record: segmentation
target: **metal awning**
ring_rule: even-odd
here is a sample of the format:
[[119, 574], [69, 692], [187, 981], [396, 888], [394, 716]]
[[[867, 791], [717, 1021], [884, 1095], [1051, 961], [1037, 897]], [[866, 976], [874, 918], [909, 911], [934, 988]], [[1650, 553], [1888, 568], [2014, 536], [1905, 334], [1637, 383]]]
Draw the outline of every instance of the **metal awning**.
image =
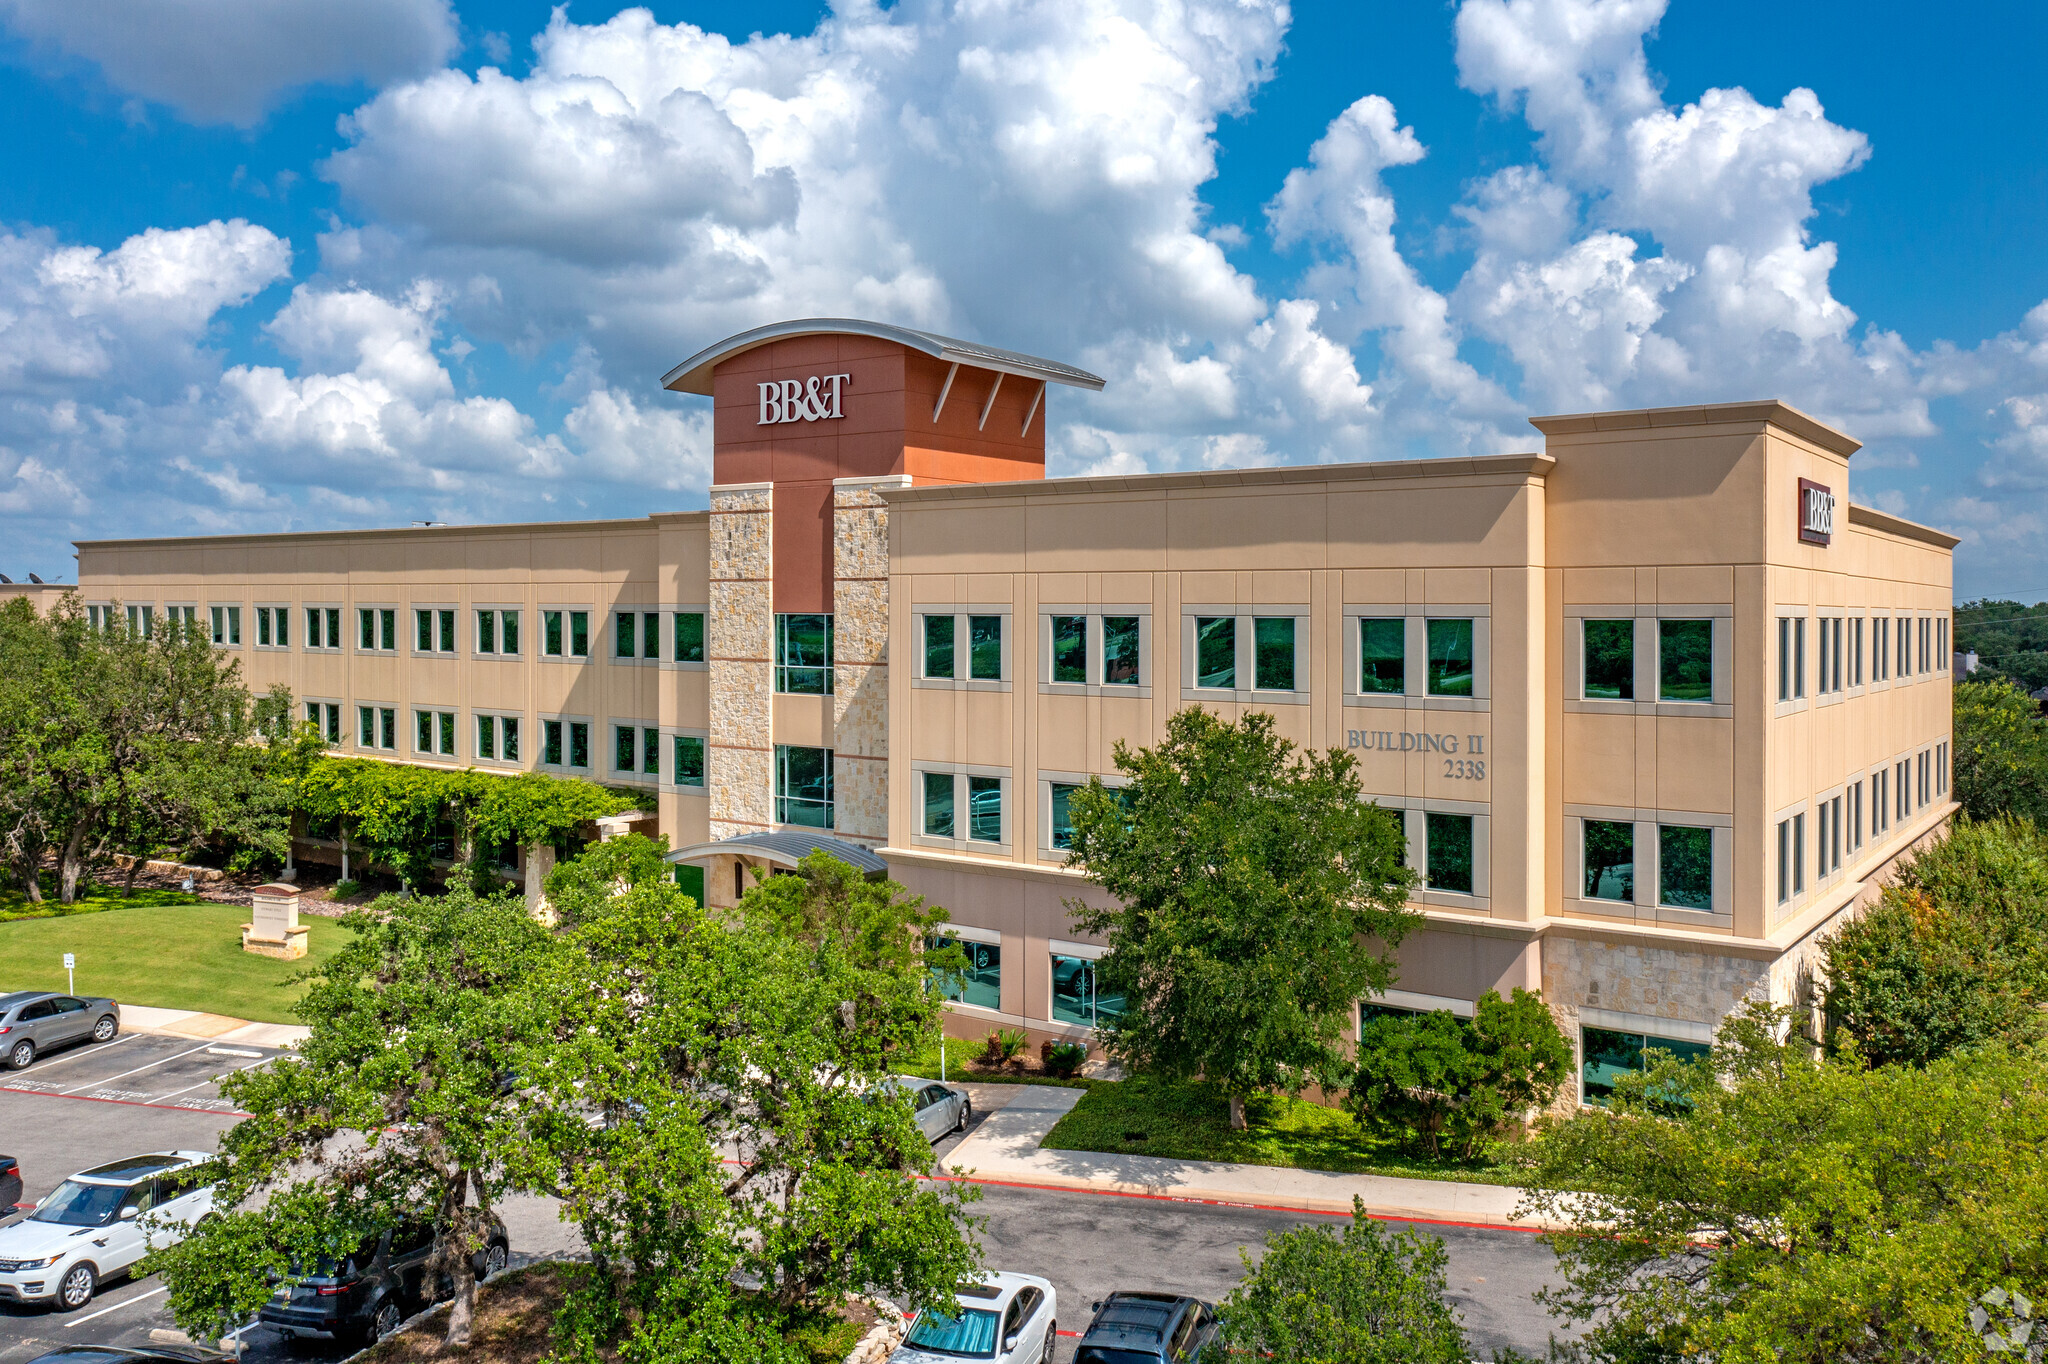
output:
[[804, 857], [815, 851], [821, 851], [858, 868], [872, 881], [887, 876], [887, 863], [872, 850], [864, 846], [828, 835], [790, 831], [774, 831], [735, 836], [685, 847], [669, 853], [666, 860], [672, 863], [688, 863], [715, 856], [739, 856], [759, 859], [774, 866], [794, 869]]
[[1055, 382], [1093, 390], [1104, 388], [1103, 378], [1065, 363], [947, 337], [916, 329], [857, 319], [815, 318], [771, 324], [732, 336], [703, 350], [677, 365], [662, 378], [664, 389], [710, 395], [713, 368], [721, 361], [772, 341], [810, 335], [855, 335], [895, 342], [944, 361], [1050, 383]]

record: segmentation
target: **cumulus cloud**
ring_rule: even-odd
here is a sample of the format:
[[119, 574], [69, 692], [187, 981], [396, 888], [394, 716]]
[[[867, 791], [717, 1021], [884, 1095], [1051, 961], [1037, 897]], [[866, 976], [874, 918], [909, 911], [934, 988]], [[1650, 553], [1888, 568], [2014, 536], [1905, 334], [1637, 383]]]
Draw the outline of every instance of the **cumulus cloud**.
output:
[[94, 64], [115, 89], [170, 107], [192, 122], [248, 125], [257, 121], [287, 92], [308, 84], [366, 82], [372, 85], [422, 75], [440, 65], [458, 46], [457, 22], [450, 0], [353, 0], [340, 4], [308, 3], [304, 0], [0, 0], [0, 19], [12, 32], [45, 48]]

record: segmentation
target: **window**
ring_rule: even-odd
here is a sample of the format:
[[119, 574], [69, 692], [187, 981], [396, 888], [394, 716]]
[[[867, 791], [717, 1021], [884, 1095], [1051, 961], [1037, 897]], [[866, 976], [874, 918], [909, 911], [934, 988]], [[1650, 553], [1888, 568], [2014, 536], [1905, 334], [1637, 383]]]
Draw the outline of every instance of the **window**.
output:
[[456, 649], [456, 611], [452, 609], [430, 608], [415, 610], [415, 653], [453, 653]]
[[1585, 1027], [1582, 1031], [1582, 1080], [1585, 1103], [1602, 1104], [1614, 1091], [1613, 1081], [1620, 1073], [1647, 1071], [1653, 1051], [1668, 1052], [1683, 1062], [1708, 1055], [1711, 1049], [1708, 1044], [1656, 1036]]
[[519, 654], [519, 612], [515, 610], [479, 609], [475, 613], [474, 651], [481, 655], [513, 656]]
[[194, 633], [197, 627], [197, 607], [190, 605], [171, 605], [166, 610], [167, 621], [175, 627], [181, 627], [185, 633]]
[[1828, 690], [1838, 693], [1844, 689], [1845, 677], [1843, 662], [1844, 622], [1843, 617], [1834, 617], [1823, 623], [1831, 639], [1831, 665]]
[[929, 679], [952, 679], [957, 676], [955, 661], [955, 616], [947, 615], [922, 615], [924, 633], [924, 667], [923, 676]]
[[925, 836], [949, 839], [955, 837], [955, 780], [952, 773], [922, 773], [923, 793], [922, 827]]
[[1791, 863], [1790, 820], [1780, 820], [1776, 826], [1777, 902], [1782, 905], [1789, 900], [1792, 894], [1791, 883], [1792, 868]]
[[1712, 830], [1707, 827], [1659, 825], [1659, 904], [1668, 907], [1709, 912], [1713, 910]]
[[932, 946], [941, 946], [947, 941], [957, 941], [967, 961], [966, 969], [961, 975], [940, 981], [940, 994], [947, 999], [992, 1010], [1000, 1009], [1001, 951], [999, 944], [953, 939], [949, 935], [944, 938], [933, 938]]
[[1254, 688], [1260, 690], [1295, 691], [1295, 619], [1291, 617], [1256, 617], [1253, 622], [1254, 654]]
[[1632, 700], [1634, 679], [1634, 642], [1635, 624], [1632, 619], [1610, 620], [1589, 620], [1584, 621], [1583, 695], [1587, 699]]
[[541, 760], [543, 764], [574, 769], [587, 769], [590, 765], [589, 739], [590, 724], [585, 721], [563, 720], [542, 720], [543, 751]]
[[1195, 621], [1195, 687], [1207, 689], [1235, 690], [1236, 685], [1236, 619], [1232, 617], [1197, 617]]
[[496, 744], [496, 726], [495, 717], [479, 714], [475, 718], [476, 726], [475, 755], [480, 758], [495, 759], [497, 751]]
[[306, 648], [337, 650], [342, 649], [341, 626], [342, 612], [340, 608], [306, 607], [305, 612], [306, 634]]
[[1817, 617], [1814, 622], [1816, 628], [1815, 645], [1817, 667], [1814, 690], [1816, 695], [1827, 695], [1830, 690], [1830, 641], [1829, 620], [1824, 617]]
[[1889, 808], [1887, 792], [1889, 773], [1883, 769], [1871, 774], [1871, 832], [1873, 836], [1883, 832], [1889, 825]]
[[520, 757], [519, 742], [519, 718], [512, 716], [481, 715], [476, 716], [477, 730], [477, 757], [507, 762], [518, 762]]
[[1864, 681], [1864, 633], [1865, 619], [1859, 616], [1850, 619], [1848, 623], [1850, 635], [1849, 685], [1853, 687], [1861, 687]]
[[1114, 686], [1141, 686], [1141, 616], [1105, 616], [1102, 621], [1103, 635], [1103, 684]]
[[1917, 629], [1918, 641], [1918, 671], [1923, 674], [1930, 672], [1930, 643], [1932, 620], [1924, 617], [1919, 620]]
[[1002, 782], [1000, 778], [989, 776], [971, 776], [967, 778], [968, 794], [968, 836], [970, 840], [998, 843], [1003, 842], [1003, 815]]
[[1926, 751], [1918, 755], [1917, 762], [1917, 805], [1923, 809], [1929, 802], [1931, 797], [1931, 781], [1930, 774], [1932, 751]]
[[[155, 618], [153, 607], [146, 605], [129, 605], [126, 609], [129, 633], [146, 641], [152, 638]], [[284, 627], [284, 609], [279, 607], [279, 625], [281, 632]]]
[[230, 646], [239, 646], [241, 642], [241, 614], [239, 606], [212, 606], [210, 610], [212, 642], [217, 645]]
[[416, 752], [452, 757], [455, 752], [455, 716], [453, 712], [420, 710], [415, 712], [416, 738]]
[[543, 641], [543, 656], [556, 658], [569, 657], [589, 657], [589, 611], [577, 611], [551, 610], [542, 612]]
[[1474, 664], [1474, 622], [1469, 619], [1431, 619], [1425, 622], [1428, 651], [1427, 672], [1427, 690], [1430, 695], [1473, 696]]
[[701, 788], [705, 786], [706, 750], [705, 739], [700, 736], [675, 736], [672, 743], [673, 757], [673, 781], [676, 786]]
[[1072, 847], [1073, 833], [1070, 804], [1073, 793], [1081, 788], [1078, 784], [1050, 782], [1050, 810], [1049, 845], [1057, 850]]
[[673, 658], [675, 662], [705, 663], [705, 614], [701, 612], [675, 612], [673, 616]]
[[[261, 647], [288, 648], [290, 635], [290, 613], [287, 607], [257, 607], [256, 611], [257, 625], [257, 645]], [[131, 618], [136, 608], [130, 607]]]
[[364, 748], [373, 748], [381, 746], [377, 743], [376, 709], [369, 706], [358, 706], [358, 746]]
[[397, 651], [396, 608], [358, 608], [358, 648], [363, 651], [380, 651], [393, 652]]
[[1823, 803], [1822, 808], [1825, 814], [1825, 830], [1819, 840], [1821, 857], [1825, 865], [1823, 875], [1841, 870], [1844, 842], [1842, 824], [1844, 801], [1843, 796], [1836, 796]]
[[1935, 764], [1935, 790], [1937, 795], [1946, 795], [1949, 785], [1949, 744], [1944, 742], [1937, 745]]
[[1400, 618], [1360, 618], [1360, 657], [1360, 694], [1403, 694], [1405, 690], [1405, 621]]
[[1055, 615], [1050, 618], [1051, 642], [1051, 682], [1085, 684], [1088, 680], [1087, 657], [1087, 617], [1079, 615]]
[[637, 770], [638, 744], [638, 730], [635, 725], [615, 726], [615, 753], [614, 770], [631, 774]]
[[[1713, 621], [1708, 619], [1659, 620], [1659, 701], [1711, 702], [1713, 698]], [[1803, 618], [1799, 622], [1799, 636], [1803, 646]]]
[[86, 606], [88, 629], [96, 633], [104, 632], [111, 627], [112, 615], [110, 607], [95, 604]]
[[1430, 890], [1472, 894], [1474, 889], [1473, 862], [1473, 817], [1469, 815], [1431, 813], [1425, 815], [1425, 846], [1426, 884]]
[[1896, 804], [1896, 817], [1902, 820], [1908, 818], [1912, 812], [1911, 797], [1911, 777], [1910, 760], [1902, 759], [1895, 764], [1893, 779]]
[[622, 611], [615, 615], [615, 657], [621, 659], [643, 658], [649, 660], [658, 660], [660, 656], [660, 612], [646, 612]]
[[1864, 841], [1863, 810], [1863, 784], [1858, 782], [1850, 785], [1846, 791], [1847, 801], [1846, 812], [1848, 821], [1847, 842], [1851, 852], [1861, 847]]
[[976, 615], [968, 617], [969, 639], [969, 677], [974, 680], [1001, 680], [1003, 676], [1002, 639], [1003, 618], [999, 615]]
[[775, 617], [776, 651], [775, 691], [786, 694], [831, 695], [833, 690], [833, 617], [829, 614], [779, 614]]
[[1094, 1026], [1104, 1017], [1115, 1017], [1123, 1013], [1124, 999], [1119, 995], [1104, 996], [1099, 993], [1096, 961], [1082, 957], [1052, 953], [1051, 957], [1052, 971], [1052, 1016], [1055, 1021]]
[[775, 745], [775, 812], [778, 823], [828, 829], [833, 827], [833, 794], [832, 749]]
[[1634, 828], [1631, 823], [1588, 819], [1583, 821], [1584, 898], [1631, 902], [1634, 898], [1633, 862]]
[[1937, 619], [1936, 661], [1938, 666], [1950, 660], [1952, 652], [1949, 645], [1949, 619], [1944, 616]]
[[1895, 676], [1903, 680], [1912, 674], [1912, 660], [1911, 617], [1899, 616], [1896, 621], [1897, 653]]
[[543, 744], [542, 763], [551, 766], [564, 766], [563, 722], [555, 720], [543, 720]]
[[324, 741], [331, 744], [339, 744], [341, 740], [341, 706], [337, 703], [328, 703], [309, 701], [305, 703], [307, 721]]

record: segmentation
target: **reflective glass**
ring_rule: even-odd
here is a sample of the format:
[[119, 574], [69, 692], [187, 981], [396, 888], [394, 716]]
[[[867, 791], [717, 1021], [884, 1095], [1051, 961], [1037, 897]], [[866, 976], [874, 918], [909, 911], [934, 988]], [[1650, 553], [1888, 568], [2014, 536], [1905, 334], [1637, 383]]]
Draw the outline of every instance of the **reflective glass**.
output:
[[1601, 1104], [1613, 1093], [1613, 1081], [1623, 1073], [1647, 1070], [1650, 1050], [1670, 1052], [1680, 1061], [1690, 1061], [1709, 1054], [1712, 1049], [1706, 1044], [1648, 1035], [1583, 1027], [1582, 1038], [1584, 1096], [1587, 1103]]
[[942, 984], [941, 993], [947, 998], [992, 1010], [1000, 1008], [1001, 952], [999, 945], [979, 942], [960, 941], [959, 945], [967, 961], [967, 966], [964, 976]]
[[1196, 674], [1195, 687], [1230, 690], [1236, 687], [1236, 646], [1234, 617], [1198, 617], [1195, 622]]
[[1139, 686], [1141, 680], [1140, 659], [1140, 616], [1105, 616], [1103, 620], [1103, 684]]
[[[1664, 620], [1659, 622], [1659, 700], [1708, 702], [1712, 700], [1712, 644], [1713, 622], [1709, 620]], [[1796, 693], [1803, 693], [1803, 676], [1795, 677]], [[1803, 633], [1803, 620], [1799, 624]]]
[[1080, 788], [1076, 784], [1050, 783], [1051, 813], [1050, 846], [1060, 849], [1071, 848], [1073, 836], [1070, 808], [1070, 799], [1073, 793]]
[[1104, 996], [1100, 993], [1096, 964], [1093, 960], [1051, 953], [1052, 977], [1052, 1014], [1056, 1021], [1094, 1026], [1104, 1017], [1116, 1017], [1123, 1011], [1124, 1001], [1121, 995]]
[[955, 677], [955, 616], [948, 615], [926, 615], [922, 617], [925, 630], [924, 677], [934, 679], [951, 679]]
[[1291, 691], [1295, 689], [1295, 620], [1291, 618], [1271, 618], [1261, 617], [1254, 620], [1254, 688], [1262, 690]]
[[675, 661], [700, 663], [705, 661], [705, 618], [703, 613], [693, 612], [677, 612], [673, 619]]
[[1635, 622], [1631, 619], [1618, 620], [1585, 620], [1584, 625], [1584, 696], [1588, 699], [1633, 700], [1634, 665], [1633, 648]]
[[679, 736], [674, 739], [674, 784], [681, 786], [703, 787], [705, 783], [705, 742], [703, 738], [694, 736]]
[[1052, 652], [1051, 682], [1060, 683], [1085, 683], [1089, 680], [1087, 673], [1087, 617], [1076, 615], [1051, 616]]
[[1710, 828], [1662, 825], [1660, 829], [1659, 898], [1661, 905], [1707, 911], [1712, 910], [1712, 832]]
[[955, 836], [955, 795], [956, 777], [950, 773], [927, 773], [922, 774], [923, 790], [923, 832], [929, 837], [950, 838]]
[[1432, 813], [1425, 816], [1427, 885], [1429, 889], [1468, 894], [1473, 893], [1473, 816]]
[[1472, 697], [1474, 676], [1474, 622], [1469, 619], [1431, 619], [1426, 622], [1428, 653], [1427, 691], [1432, 695]]
[[1633, 852], [1634, 830], [1632, 823], [1589, 819], [1584, 821], [1584, 898], [1627, 902], [1633, 901]]
[[998, 615], [969, 616], [970, 677], [975, 680], [999, 680], [1003, 677], [1002, 658], [1002, 617]]
[[776, 621], [776, 691], [787, 694], [832, 695], [833, 619], [829, 613], [777, 614]]
[[1000, 778], [972, 775], [968, 780], [968, 798], [969, 814], [968, 837], [974, 841], [1002, 842], [1002, 795]]
[[1405, 621], [1400, 618], [1362, 618], [1360, 622], [1361, 653], [1360, 692], [1364, 694], [1402, 694], [1405, 690]]
[[822, 748], [776, 745], [776, 815], [779, 823], [821, 828], [833, 828], [832, 751]]

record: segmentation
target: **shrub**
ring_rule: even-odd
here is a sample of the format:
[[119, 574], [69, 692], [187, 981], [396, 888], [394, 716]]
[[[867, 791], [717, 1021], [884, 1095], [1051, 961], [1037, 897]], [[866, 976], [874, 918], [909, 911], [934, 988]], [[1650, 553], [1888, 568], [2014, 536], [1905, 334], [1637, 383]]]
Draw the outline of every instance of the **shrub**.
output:
[[1079, 1043], [1056, 1043], [1048, 1039], [1040, 1046], [1041, 1063], [1046, 1074], [1056, 1077], [1069, 1077], [1077, 1073], [1086, 1060], [1087, 1048]]
[[1021, 1054], [1028, 1039], [1024, 1029], [999, 1029], [990, 1033], [986, 1039], [981, 1060], [984, 1065], [995, 1066], [1009, 1064]]
[[331, 899], [338, 901], [343, 901], [355, 898], [361, 891], [362, 887], [360, 881], [353, 879], [347, 879], [336, 882], [331, 894]]
[[1361, 1125], [1435, 1157], [1445, 1140], [1451, 1141], [1466, 1160], [1475, 1156], [1482, 1141], [1498, 1136], [1508, 1124], [1554, 1100], [1571, 1073], [1573, 1050], [1538, 993], [1517, 988], [1508, 1000], [1491, 991], [1480, 1000], [1469, 1023], [1445, 1011], [1381, 1015], [1363, 1026], [1353, 1084], [1345, 1102]]

